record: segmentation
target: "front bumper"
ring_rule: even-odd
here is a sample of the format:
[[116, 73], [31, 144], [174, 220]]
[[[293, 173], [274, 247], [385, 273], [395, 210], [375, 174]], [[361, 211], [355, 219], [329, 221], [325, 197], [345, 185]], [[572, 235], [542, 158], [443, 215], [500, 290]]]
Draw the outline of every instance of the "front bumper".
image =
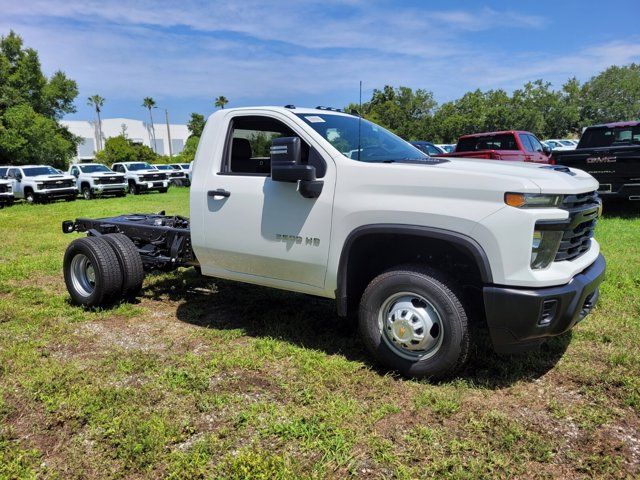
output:
[[5, 192], [7, 193], [2, 192], [4, 193], [0, 193], [0, 203], [4, 204], [8, 204], [13, 203], [15, 198], [13, 193]]
[[603, 200], [608, 199], [621, 199], [640, 200], [640, 183], [635, 182], [626, 184], [615, 183], [606, 183], [605, 179], [600, 185], [598, 193]]
[[121, 184], [96, 184], [92, 186], [92, 192], [96, 194], [101, 194], [116, 193], [124, 191], [129, 187], [125, 182]]
[[37, 190], [33, 193], [37, 196], [51, 199], [54, 198], [66, 198], [77, 195], [78, 191], [76, 187], [67, 187], [69, 188], [53, 189], [47, 189]]
[[141, 189], [146, 190], [151, 190], [164, 188], [168, 188], [170, 184], [170, 180], [159, 180], [161, 181], [145, 182], [139, 182], [138, 185]]
[[599, 295], [599, 286], [604, 279], [606, 266], [605, 258], [600, 254], [594, 263], [578, 274], [567, 285], [535, 289], [495, 286], [487, 286], [483, 288], [486, 318], [494, 348], [499, 353], [513, 353], [524, 351], [537, 346], [546, 338], [559, 335], [569, 330], [589, 313], [596, 303]]

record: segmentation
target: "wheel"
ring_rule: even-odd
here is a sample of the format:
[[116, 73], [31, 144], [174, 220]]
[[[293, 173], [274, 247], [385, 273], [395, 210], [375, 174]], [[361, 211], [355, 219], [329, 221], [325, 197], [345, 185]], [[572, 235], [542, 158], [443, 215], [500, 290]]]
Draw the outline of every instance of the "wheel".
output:
[[367, 349], [379, 363], [406, 376], [439, 379], [452, 376], [463, 366], [467, 358], [470, 345], [468, 319], [459, 295], [455, 291], [455, 283], [436, 270], [417, 265], [402, 267], [382, 274], [372, 280], [365, 290], [361, 300], [359, 312], [359, 324], [360, 334]]
[[75, 195], [73, 196], [67, 197], [66, 196], [65, 201], [70, 202], [76, 201], [76, 197]]
[[141, 257], [136, 246], [129, 238], [122, 234], [107, 234], [102, 237], [111, 245], [117, 257], [122, 273], [122, 293], [125, 298], [134, 298], [141, 290], [145, 274]]
[[137, 195], [140, 193], [140, 189], [138, 185], [132, 180], [131, 179], [128, 183], [129, 187], [129, 193], [134, 194], [132, 195]]
[[25, 191], [25, 198], [26, 202], [30, 204], [34, 204], [37, 203], [37, 198], [35, 194], [32, 190], [29, 190]]
[[168, 189], [169, 188], [159, 188], [158, 191], [160, 193], [167, 193]]
[[116, 197], [125, 197], [127, 192], [125, 191], [120, 191], [115, 194]]
[[90, 200], [95, 197], [94, 196], [92, 192], [90, 187], [85, 185], [85, 186], [82, 187], [82, 196], [83, 196], [85, 200]]
[[63, 267], [65, 282], [73, 303], [89, 307], [105, 306], [111, 304], [120, 297], [122, 290], [122, 271], [116, 254], [108, 241], [101, 237], [86, 237], [74, 240], [67, 248], [64, 258]]

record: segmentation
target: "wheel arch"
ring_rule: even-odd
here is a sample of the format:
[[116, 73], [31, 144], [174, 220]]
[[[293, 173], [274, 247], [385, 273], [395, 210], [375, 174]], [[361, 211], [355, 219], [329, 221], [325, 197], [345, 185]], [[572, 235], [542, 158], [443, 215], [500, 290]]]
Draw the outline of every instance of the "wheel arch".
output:
[[[492, 283], [492, 275], [488, 257], [479, 243], [467, 235], [450, 230], [416, 225], [396, 224], [371, 224], [361, 226], [353, 230], [344, 242], [338, 265], [337, 286], [335, 293], [338, 315], [347, 316], [352, 310], [369, 281], [384, 270], [396, 265], [415, 262], [417, 256], [418, 260], [428, 265], [434, 263], [420, 256], [435, 252], [458, 255], [470, 265], [481, 283]], [[380, 247], [395, 247], [381, 252]], [[375, 261], [368, 253], [374, 253]]]

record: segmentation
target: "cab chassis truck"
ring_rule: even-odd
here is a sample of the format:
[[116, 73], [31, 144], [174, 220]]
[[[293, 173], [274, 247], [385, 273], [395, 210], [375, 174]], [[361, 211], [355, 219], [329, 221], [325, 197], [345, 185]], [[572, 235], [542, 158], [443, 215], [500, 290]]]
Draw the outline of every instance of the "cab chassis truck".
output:
[[[606, 265], [593, 234], [601, 209], [597, 181], [584, 171], [560, 166], [452, 158], [432, 158], [386, 130], [359, 117], [326, 108], [302, 109], [291, 106], [227, 109], [215, 113], [208, 119], [197, 151], [190, 194], [190, 219], [164, 214], [131, 214], [99, 219], [80, 218], [62, 223], [63, 232], [88, 234], [71, 242], [64, 255], [64, 279], [73, 302], [88, 307], [108, 305], [138, 295], [146, 272], [195, 266], [202, 274], [335, 299], [339, 316], [357, 317], [361, 338], [372, 357], [386, 368], [410, 377], [442, 378], [452, 376], [466, 363], [471, 345], [470, 321], [486, 321], [494, 350], [505, 354], [539, 347], [546, 339], [562, 334], [584, 319], [596, 304]], [[272, 139], [269, 151], [250, 141], [254, 132]]]

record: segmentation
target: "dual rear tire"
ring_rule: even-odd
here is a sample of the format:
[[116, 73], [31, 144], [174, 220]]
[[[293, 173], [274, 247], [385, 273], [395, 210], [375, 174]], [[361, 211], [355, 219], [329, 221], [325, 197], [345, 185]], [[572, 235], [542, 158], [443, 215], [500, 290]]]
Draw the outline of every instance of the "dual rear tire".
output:
[[68, 247], [65, 253], [63, 267], [65, 282], [73, 303], [87, 307], [97, 307], [110, 305], [120, 300], [133, 298], [140, 292], [144, 278], [144, 271], [142, 261], [137, 249], [129, 238], [121, 234], [110, 234], [97, 237], [87, 237], [74, 240]]

